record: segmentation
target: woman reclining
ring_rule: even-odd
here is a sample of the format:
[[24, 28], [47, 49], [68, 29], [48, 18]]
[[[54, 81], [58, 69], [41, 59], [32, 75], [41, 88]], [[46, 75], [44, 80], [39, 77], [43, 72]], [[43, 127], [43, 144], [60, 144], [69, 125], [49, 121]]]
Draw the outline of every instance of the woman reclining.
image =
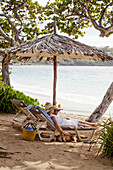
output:
[[63, 129], [59, 126], [64, 125], [73, 125], [77, 127], [77, 128], [80, 127], [95, 127], [98, 125], [94, 123], [85, 122], [77, 119], [73, 120], [67, 119], [63, 117], [58, 116], [55, 114], [54, 113], [54, 109], [55, 109], [57, 108], [50, 103], [48, 101], [45, 105], [45, 110], [49, 116], [50, 116], [53, 121], [55, 125], [57, 130], [61, 133], [65, 135], [69, 135], [69, 134], [64, 132]]

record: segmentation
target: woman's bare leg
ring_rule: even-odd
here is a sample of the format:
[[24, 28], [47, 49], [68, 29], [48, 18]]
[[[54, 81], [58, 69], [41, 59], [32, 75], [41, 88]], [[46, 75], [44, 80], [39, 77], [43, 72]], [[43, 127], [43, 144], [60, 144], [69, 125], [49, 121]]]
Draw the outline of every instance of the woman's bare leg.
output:
[[83, 121], [79, 121], [78, 124], [78, 126], [88, 127], [93, 126], [91, 127], [96, 127], [98, 125], [94, 123], [85, 122]]

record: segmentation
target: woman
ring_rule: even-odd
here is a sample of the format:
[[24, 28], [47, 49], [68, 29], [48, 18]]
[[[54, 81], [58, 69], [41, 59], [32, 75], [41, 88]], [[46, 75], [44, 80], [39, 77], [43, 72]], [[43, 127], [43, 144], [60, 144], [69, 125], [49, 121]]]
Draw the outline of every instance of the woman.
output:
[[79, 120], [75, 119], [77, 120], [72, 120], [64, 118], [65, 117], [60, 117], [54, 114], [54, 109], [56, 109], [56, 106], [54, 106], [50, 103], [48, 101], [45, 105], [45, 110], [51, 118], [53, 121], [55, 125], [57, 130], [61, 133], [65, 135], [69, 135], [69, 134], [64, 132], [62, 128], [59, 126], [64, 125], [73, 125], [77, 127], [77, 128], [80, 127], [96, 127], [97, 124], [93, 123], [86, 122]]

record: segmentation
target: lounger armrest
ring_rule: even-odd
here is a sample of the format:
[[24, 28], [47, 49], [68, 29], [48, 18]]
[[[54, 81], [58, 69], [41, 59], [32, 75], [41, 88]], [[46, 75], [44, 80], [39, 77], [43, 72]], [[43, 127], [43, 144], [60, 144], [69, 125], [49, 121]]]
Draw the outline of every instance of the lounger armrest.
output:
[[98, 128], [94, 127], [79, 127], [76, 129], [81, 130], [96, 130]]
[[76, 128], [76, 126], [74, 125], [59, 125], [62, 127], [71, 127]]
[[72, 129], [76, 130], [76, 126], [74, 125], [60, 125], [60, 126], [63, 130], [68, 129]]
[[17, 107], [27, 107], [27, 106], [23, 101], [15, 99], [12, 99], [12, 103]]

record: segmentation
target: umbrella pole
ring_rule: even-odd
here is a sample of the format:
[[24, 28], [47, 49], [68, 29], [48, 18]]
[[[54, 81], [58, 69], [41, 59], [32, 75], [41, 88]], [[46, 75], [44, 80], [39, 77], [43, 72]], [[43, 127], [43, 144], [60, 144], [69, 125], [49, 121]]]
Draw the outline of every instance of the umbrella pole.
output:
[[57, 58], [58, 57], [54, 56], [53, 62], [54, 66], [53, 64], [54, 68], [54, 74], [53, 87], [53, 105], [56, 105], [56, 90], [57, 76]]

